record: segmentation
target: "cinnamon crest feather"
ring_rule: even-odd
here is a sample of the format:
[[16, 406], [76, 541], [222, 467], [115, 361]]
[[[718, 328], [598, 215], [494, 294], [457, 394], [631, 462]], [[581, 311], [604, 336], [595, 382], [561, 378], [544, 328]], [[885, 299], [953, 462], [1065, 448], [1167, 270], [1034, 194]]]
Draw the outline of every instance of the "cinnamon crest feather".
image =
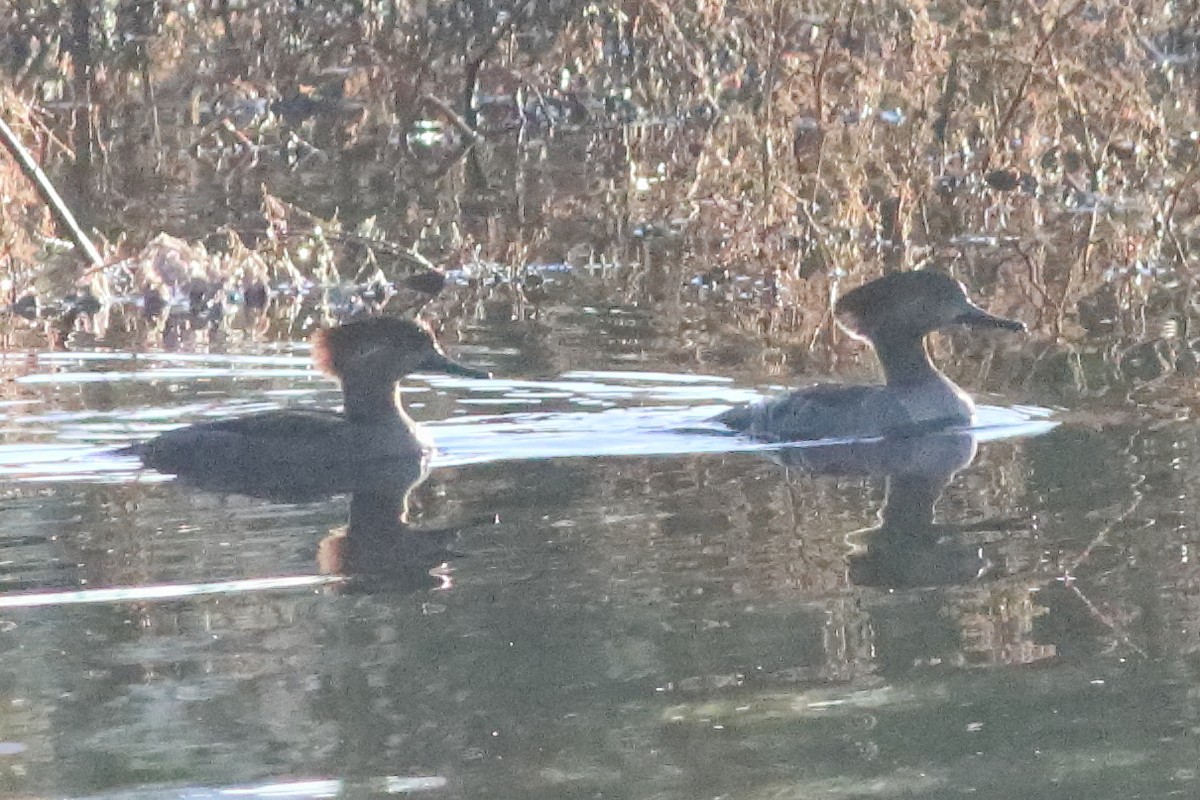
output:
[[341, 375], [357, 361], [385, 347], [404, 350], [438, 349], [431, 330], [426, 322], [390, 317], [374, 317], [347, 323], [318, 331], [314, 338], [313, 360], [318, 369], [327, 374], [336, 377]]

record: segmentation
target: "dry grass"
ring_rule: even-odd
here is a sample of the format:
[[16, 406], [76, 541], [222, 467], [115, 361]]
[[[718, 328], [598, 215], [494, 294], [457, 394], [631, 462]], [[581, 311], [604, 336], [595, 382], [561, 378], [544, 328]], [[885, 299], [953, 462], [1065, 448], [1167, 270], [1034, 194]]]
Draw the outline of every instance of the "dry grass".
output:
[[[228, 14], [134, 7], [90, 19], [91, 47], [29, 33], [82, 24], [50, 3], [7, 10], [13, 84], [47, 123], [28, 130], [54, 173], [90, 176], [75, 196], [96, 228], [139, 247], [162, 230], [192, 241], [234, 232], [250, 252], [282, 258], [263, 197], [279, 196], [323, 219], [362, 225], [451, 267], [465, 265], [518, 281], [530, 265], [558, 261], [619, 266], [615, 292], [690, 303], [689, 282], [704, 282], [703, 300], [728, 309], [748, 332], [796, 331], [815, 342], [836, 292], [886, 270], [931, 265], [954, 271], [1001, 309], [1017, 310], [1049, 332], [1069, 339], [1114, 329], [1133, 335], [1148, 313], [1188, 320], [1198, 235], [1200, 98], [1194, 90], [1200, 59], [1196, 2], [1171, 14], [1115, 2], [879, 3], [754, 1], [747, 3], [551, 3], [492, 7], [412, 4], [391, 15], [344, 17], [343, 4], [257, 4]], [[36, 267], [32, 249], [16, 247], [5, 264], [15, 277]], [[1, 224], [30, 236], [41, 229], [6, 206]], [[360, 265], [341, 263], [341, 274], [352, 278]]]

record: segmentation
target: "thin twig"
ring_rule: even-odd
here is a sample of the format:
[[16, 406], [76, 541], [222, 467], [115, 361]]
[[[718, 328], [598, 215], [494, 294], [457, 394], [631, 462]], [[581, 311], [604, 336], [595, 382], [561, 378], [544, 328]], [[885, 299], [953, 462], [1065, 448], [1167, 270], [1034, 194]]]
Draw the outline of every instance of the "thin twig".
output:
[[1176, 208], [1182, 193], [1188, 190], [1200, 177], [1200, 155], [1197, 155], [1192, 161], [1183, 177], [1178, 181], [1168, 196], [1168, 202], [1163, 213], [1164, 226], [1169, 231], [1173, 231], [1173, 222]]
[[[367, 249], [383, 251], [415, 268], [423, 270], [437, 270], [436, 266], [417, 251], [415, 242], [410, 248], [388, 240], [376, 239], [347, 232], [322, 232], [321, 237], [326, 243], [353, 245]], [[306, 218], [313, 226], [321, 226], [329, 224], [283, 201], [279, 201], [291, 211]], [[313, 230], [287, 230], [276, 234], [289, 238], [300, 238], [313, 235]], [[247, 233], [260, 234], [265, 233], [266, 228], [239, 228], [235, 231], [239, 234]]]
[[780, 52], [782, 48], [781, 35], [783, 0], [776, 0], [772, 12], [771, 30], [772, 34], [769, 44], [766, 75], [763, 82], [764, 104], [761, 129], [760, 154], [763, 188], [763, 202], [767, 211], [766, 225], [771, 226], [774, 222], [773, 205], [770, 201], [771, 191], [771, 171], [773, 150], [771, 139], [771, 131], [773, 126], [775, 87], [779, 71]]
[[432, 94], [426, 93], [421, 96], [422, 100], [435, 108], [472, 143], [483, 138], [473, 126], [444, 101]]
[[824, 103], [823, 94], [824, 78], [828, 67], [832, 46], [836, 36], [836, 28], [842, 12], [845, 5], [839, 5], [828, 24], [829, 30], [821, 55], [813, 70], [812, 78], [814, 97], [814, 109], [818, 125], [823, 127], [824, 121]]
[[508, 12], [506, 17], [468, 60], [464, 68], [464, 90], [462, 119], [471, 130], [475, 129], [477, 120], [474, 105], [474, 100], [479, 73], [485, 60], [489, 57], [499, 43], [513, 28], [519, 21], [523, 21], [536, 3], [530, 2]]
[[101, 254], [79, 224], [75, 217], [40, 166], [4, 120], [0, 117], [0, 137], [8, 150], [21, 167], [27, 178], [33, 182], [44, 200], [67, 233], [79, 249], [87, 258], [93, 267], [100, 267], [104, 263]]
[[[1011, 123], [1019, 106], [1023, 102], [1028, 85], [1043, 54], [1053, 38], [1068, 19], [1076, 14], [1087, 5], [1088, 0], [1079, 0], [1066, 11], [1057, 17], [1050, 30], [1044, 33], [1039, 41], [1005, 113], [996, 129], [997, 136], [1003, 136], [1005, 131]], [[987, 173], [994, 148], [990, 148], [986, 153], [981, 171]]]
[[1092, 618], [1107, 628], [1134, 652], [1144, 658], [1149, 658], [1148, 653], [1133, 641], [1132, 636], [1126, 631], [1109, 615], [1105, 613], [1082, 592], [1074, 582], [1067, 584], [1066, 588], [1076, 596], [1085, 606]]

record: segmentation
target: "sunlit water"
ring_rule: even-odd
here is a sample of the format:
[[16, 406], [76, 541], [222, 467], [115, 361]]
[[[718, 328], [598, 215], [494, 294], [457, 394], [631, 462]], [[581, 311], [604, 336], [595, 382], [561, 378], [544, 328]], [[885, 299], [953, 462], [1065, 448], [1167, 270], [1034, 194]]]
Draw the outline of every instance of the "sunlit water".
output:
[[708, 419], [771, 388], [709, 376], [628, 368], [599, 347], [593, 364], [552, 377], [526, 377], [520, 353], [489, 341], [486, 329], [460, 355], [497, 373], [490, 382], [419, 376], [405, 383], [405, 402], [439, 442], [431, 475], [411, 495], [411, 522], [418, 530], [445, 529], [446, 547], [399, 556], [386, 536], [355, 555], [344, 533], [372, 512], [343, 496], [299, 505], [201, 493], [145, 471], [113, 448], [180, 424], [287, 405], [336, 406], [335, 387], [309, 369], [303, 345], [228, 354], [43, 352], [6, 361], [10, 385], [0, 410], [3, 505], [0, 509], [0, 790], [21, 795], [159, 798], [417, 796], [477, 798], [1196, 797], [1198, 710], [1196, 516], [1186, 464], [1173, 455], [1188, 429], [1098, 431], [1060, 425], [1048, 410], [995, 403], [981, 407], [976, 458], [956, 474], [924, 479], [811, 474], [814, 455], [722, 434]]

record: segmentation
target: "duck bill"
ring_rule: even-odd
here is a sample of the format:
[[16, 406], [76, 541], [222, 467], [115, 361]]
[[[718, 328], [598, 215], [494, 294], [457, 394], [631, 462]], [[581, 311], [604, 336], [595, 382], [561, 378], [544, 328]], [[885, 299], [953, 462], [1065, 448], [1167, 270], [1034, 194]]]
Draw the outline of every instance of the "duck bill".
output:
[[438, 372], [472, 378], [487, 379], [492, 377], [489, 372], [468, 367], [452, 360], [441, 353], [435, 352], [425, 358], [419, 367], [424, 371]]
[[1026, 328], [1025, 324], [1019, 321], [993, 315], [978, 307], [973, 306], [956, 317], [955, 321], [959, 324], [976, 328], [987, 328], [1008, 330], [1018, 332], [1024, 332]]

